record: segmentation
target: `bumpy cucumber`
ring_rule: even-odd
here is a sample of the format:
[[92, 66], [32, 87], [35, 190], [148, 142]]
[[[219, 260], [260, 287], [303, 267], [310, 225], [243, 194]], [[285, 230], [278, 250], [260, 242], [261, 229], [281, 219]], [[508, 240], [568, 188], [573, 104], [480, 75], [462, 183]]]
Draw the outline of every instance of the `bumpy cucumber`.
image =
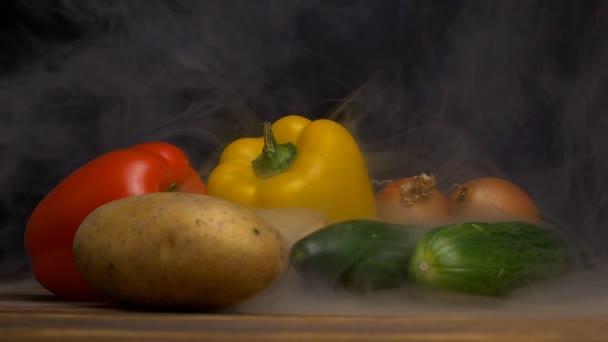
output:
[[411, 279], [417, 283], [436, 288], [479, 295], [504, 296], [516, 289], [540, 280], [559, 276], [573, 269], [576, 261], [574, 253], [566, 242], [555, 231], [533, 224], [521, 222], [504, 222], [500, 223], [468, 223], [456, 224], [435, 228], [420, 238], [409, 261], [408, 272]]
[[334, 289], [342, 288], [356, 293], [367, 292], [373, 290], [400, 287], [406, 280], [408, 259], [412, 252], [417, 239], [424, 231], [419, 227], [389, 223], [371, 220], [351, 220], [333, 224], [316, 231], [298, 241], [292, 248], [290, 257], [292, 266], [304, 279], [317, 286]]

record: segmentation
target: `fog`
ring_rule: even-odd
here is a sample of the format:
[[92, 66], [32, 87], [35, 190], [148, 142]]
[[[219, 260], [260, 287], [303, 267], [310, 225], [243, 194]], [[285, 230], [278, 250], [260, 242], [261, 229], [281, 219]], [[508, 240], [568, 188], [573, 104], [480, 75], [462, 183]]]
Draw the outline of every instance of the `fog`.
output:
[[427, 172], [436, 175], [441, 190], [448, 191], [453, 184], [484, 175], [506, 177], [524, 188], [539, 204], [544, 221], [566, 236], [579, 253], [582, 272], [560, 283], [515, 294], [511, 301], [429, 296], [412, 290], [389, 291], [359, 298], [333, 293], [322, 294], [305, 291], [292, 273], [275, 288], [240, 308], [247, 312], [332, 312], [377, 313], [424, 312], [474, 309], [494, 312], [601, 311], [603, 302], [597, 300], [608, 279], [602, 266], [608, 256], [606, 220], [608, 181], [607, 91], [608, 87], [608, 15], [606, 3], [598, 1], [380, 1], [61, 1], [53, 5], [38, 1], [15, 1], [11, 12], [19, 18], [2, 38], [10, 37], [0, 52], [0, 154], [1, 209], [0, 234], [0, 276], [27, 275], [28, 266], [22, 240], [28, 215], [41, 198], [71, 171], [101, 153], [144, 141], [163, 140], [175, 143], [184, 149], [205, 180], [226, 143], [243, 136], [260, 136], [263, 123], [293, 112], [312, 118], [330, 117], [345, 125], [357, 138], [374, 180], [384, 180]]

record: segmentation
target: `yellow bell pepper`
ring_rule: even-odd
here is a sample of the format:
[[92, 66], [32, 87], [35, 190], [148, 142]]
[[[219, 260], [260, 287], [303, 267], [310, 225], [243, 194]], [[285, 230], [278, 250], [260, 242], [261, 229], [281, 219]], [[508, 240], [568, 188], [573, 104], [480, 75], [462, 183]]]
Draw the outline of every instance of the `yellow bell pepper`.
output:
[[340, 124], [331, 120], [323, 119], [312, 121], [299, 115], [289, 115], [278, 120], [272, 126], [267, 122], [264, 127], [264, 135], [259, 138], [241, 138], [229, 144], [222, 153], [218, 165], [212, 172], [207, 181], [209, 194], [249, 207], [260, 208], [276, 208], [295, 207], [315, 209], [324, 213], [331, 222], [360, 218], [372, 219], [376, 217], [375, 199], [373, 189], [363, 157], [353, 136]]

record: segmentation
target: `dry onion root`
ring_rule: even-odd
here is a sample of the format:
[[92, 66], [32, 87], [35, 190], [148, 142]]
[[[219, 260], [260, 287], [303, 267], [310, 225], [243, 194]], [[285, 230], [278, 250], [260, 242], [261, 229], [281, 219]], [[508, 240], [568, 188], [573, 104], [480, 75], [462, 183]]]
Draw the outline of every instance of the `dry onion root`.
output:
[[492, 177], [481, 177], [469, 181], [463, 184], [457, 185], [448, 198], [448, 210], [450, 215], [456, 220], [460, 222], [469, 221], [499, 221], [520, 220], [538, 224], [541, 220], [536, 204], [526, 192], [518, 186], [506, 180]]
[[439, 223], [445, 220], [448, 216], [447, 203], [446, 197], [440, 192], [436, 188], [437, 183], [433, 175], [428, 175], [424, 173], [413, 177], [402, 178], [388, 183], [377, 193], [377, 207], [379, 219], [390, 222], [405, 224], [430, 225]]

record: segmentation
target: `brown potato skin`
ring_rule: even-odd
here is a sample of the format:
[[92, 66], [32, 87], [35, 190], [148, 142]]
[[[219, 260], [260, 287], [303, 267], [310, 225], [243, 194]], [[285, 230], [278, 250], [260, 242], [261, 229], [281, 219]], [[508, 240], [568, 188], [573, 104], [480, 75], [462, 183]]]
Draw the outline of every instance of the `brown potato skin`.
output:
[[85, 219], [79, 228], [74, 239], [73, 249], [77, 266], [87, 282], [101, 294], [114, 301], [140, 306], [212, 310], [233, 306], [253, 296], [268, 287], [286, 270], [288, 263], [288, 248], [285, 240], [280, 233], [250, 210], [227, 201], [207, 195], [174, 192], [164, 193], [154, 193], [129, 197], [111, 202], [98, 208]]

